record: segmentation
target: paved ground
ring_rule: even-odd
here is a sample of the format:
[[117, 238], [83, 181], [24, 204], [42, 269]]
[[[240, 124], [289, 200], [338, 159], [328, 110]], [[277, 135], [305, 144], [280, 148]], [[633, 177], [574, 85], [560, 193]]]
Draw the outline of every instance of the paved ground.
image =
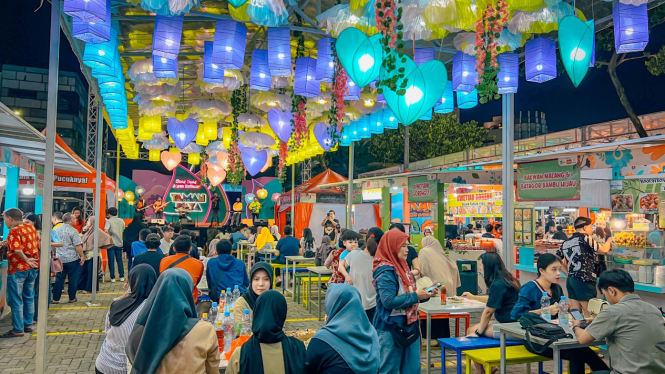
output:
[[[78, 295], [79, 303], [67, 304], [67, 296], [63, 295], [60, 301], [65, 304], [52, 305], [48, 313], [47, 364], [46, 373], [70, 374], [94, 373], [94, 362], [104, 339], [104, 319], [110, 304], [114, 298], [122, 294], [122, 282], [112, 283], [108, 282], [101, 284], [96, 303], [101, 305], [88, 307], [85, 302], [91, 300], [91, 294]], [[27, 335], [21, 338], [0, 340], [0, 373], [25, 373], [34, 372], [35, 368], [34, 360], [35, 354], [36, 337]], [[288, 298], [289, 311], [285, 329], [288, 331], [298, 329], [316, 329], [323, 325], [314, 315], [309, 313], [307, 309]], [[441, 369], [441, 351], [436, 346], [433, 350], [433, 360], [436, 366], [431, 371], [438, 374]], [[10, 317], [0, 320], [0, 331], [5, 332], [11, 328]], [[449, 373], [454, 373], [456, 365], [455, 357], [448, 357], [446, 365]], [[509, 373], [527, 373], [523, 364], [518, 367], [509, 367]], [[471, 324], [479, 321], [479, 314], [472, 315]], [[549, 362], [545, 370], [551, 372], [552, 366]], [[454, 322], [450, 329], [454, 332]], [[423, 360], [426, 355], [423, 350]]]

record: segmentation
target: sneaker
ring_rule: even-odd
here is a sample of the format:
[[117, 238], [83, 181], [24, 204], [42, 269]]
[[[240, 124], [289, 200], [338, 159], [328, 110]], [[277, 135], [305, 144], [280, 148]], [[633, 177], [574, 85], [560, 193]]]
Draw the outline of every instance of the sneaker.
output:
[[117, 281], [115, 279], [111, 279], [111, 283], [115, 283]]
[[122, 282], [126, 281], [125, 280], [125, 278], [124, 277], [120, 277], [119, 281], [120, 280]]

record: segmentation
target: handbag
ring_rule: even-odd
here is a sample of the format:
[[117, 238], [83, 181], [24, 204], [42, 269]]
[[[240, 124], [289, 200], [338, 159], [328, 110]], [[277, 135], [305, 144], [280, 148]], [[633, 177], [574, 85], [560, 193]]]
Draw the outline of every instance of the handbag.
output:
[[417, 322], [413, 322], [415, 323], [405, 325], [400, 323], [394, 324], [387, 324], [388, 328], [392, 335], [395, 346], [399, 348], [406, 348], [410, 346], [420, 338], [420, 324]]
[[63, 271], [63, 264], [60, 258], [56, 257], [54, 253], [51, 258], [51, 271], [54, 273], [59, 273]]
[[[527, 313], [520, 318], [520, 324], [525, 331], [525, 344], [528, 350], [535, 353], [540, 354], [544, 353], [549, 347], [553, 343], [562, 338], [573, 338], [573, 336], [565, 331], [562, 327], [545, 321], [542, 317], [534, 313]], [[547, 339], [546, 343], [542, 345], [531, 342], [531, 335], [543, 339]]]

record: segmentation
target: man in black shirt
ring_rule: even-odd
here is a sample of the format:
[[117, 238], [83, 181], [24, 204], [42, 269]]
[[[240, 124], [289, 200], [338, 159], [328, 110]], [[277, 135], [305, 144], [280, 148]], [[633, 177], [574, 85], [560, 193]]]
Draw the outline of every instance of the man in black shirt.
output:
[[218, 223], [216, 224], [219, 225], [219, 219], [220, 203], [221, 199], [217, 192], [214, 192], [211, 201], [211, 221], [210, 226], [212, 227], [214, 223]]
[[561, 226], [557, 226], [556, 228], [557, 232], [552, 236], [552, 239], [559, 240], [568, 240], [568, 236], [563, 232], [563, 227]]
[[324, 228], [324, 234], [329, 236], [331, 238], [331, 242], [334, 243], [335, 241], [335, 227], [339, 224], [339, 220], [335, 219], [335, 212], [332, 210], [330, 210], [320, 225]]
[[159, 248], [160, 248], [161, 240], [160, 235], [153, 233], [147, 236], [145, 242], [148, 251], [141, 253], [134, 258], [133, 262], [133, 266], [136, 266], [140, 264], [147, 264], [153, 267], [158, 277], [159, 276], [160, 264], [161, 260], [166, 257]]

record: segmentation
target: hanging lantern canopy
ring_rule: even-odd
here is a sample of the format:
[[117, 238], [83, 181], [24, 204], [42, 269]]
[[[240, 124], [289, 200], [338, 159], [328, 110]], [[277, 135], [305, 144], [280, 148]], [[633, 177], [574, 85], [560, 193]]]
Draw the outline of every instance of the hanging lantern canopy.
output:
[[215, 83], [224, 84], [224, 69], [217, 64], [213, 63], [213, 41], [204, 41], [204, 53], [203, 72], [203, 76], [202, 81], [208, 83]]
[[243, 69], [246, 46], [247, 28], [242, 24], [233, 20], [221, 20], [216, 22], [214, 39], [213, 44], [213, 49], [212, 62], [224, 69]]
[[272, 76], [292, 76], [291, 62], [290, 29], [286, 28], [268, 27], [268, 47], [269, 61], [268, 59], [270, 74]]
[[317, 60], [310, 57], [302, 57], [297, 59], [296, 59], [294, 83], [294, 93], [301, 96], [310, 97], [318, 96], [320, 93], [321, 82], [316, 79], [316, 68]]
[[352, 142], [350, 136], [351, 128], [351, 124], [344, 126], [341, 133], [339, 145], [344, 146], [350, 146]]
[[334, 63], [334, 56], [332, 50], [332, 45], [335, 40], [329, 37], [324, 37], [326, 38], [319, 39], [318, 44], [317, 60], [316, 71], [316, 79], [325, 82], [332, 82], [333, 77], [335, 68]]
[[517, 92], [519, 77], [519, 55], [515, 53], [503, 53], [498, 55], [497, 59], [500, 65], [500, 70], [497, 75], [498, 79], [497, 85], [499, 94], [513, 93]]
[[200, 163], [200, 153], [189, 153], [188, 156], [188, 164], [193, 165], [199, 165]]
[[370, 128], [369, 117], [365, 115], [360, 118], [361, 119], [356, 122], [356, 131], [358, 132], [357, 136], [361, 139], [367, 139], [371, 137]]
[[613, 9], [615, 48], [617, 53], [626, 53], [643, 51], [648, 43], [649, 39], [649, 23], [647, 11], [647, 2], [637, 6], [631, 4], [627, 4], [617, 1]]
[[173, 79], [178, 77], [178, 61], [176, 60], [167, 59], [166, 57], [152, 55], [153, 67], [153, 72], [156, 77], [159, 78]]
[[217, 139], [218, 132], [217, 129], [217, 122], [211, 121], [206, 121], [208, 122], [203, 122], [203, 128], [204, 134], [206, 138], [207, 139], [212, 141]]
[[203, 126], [199, 126], [199, 128], [196, 134], [195, 142], [197, 145], [204, 146], [204, 147], [208, 145], [210, 141], [206, 138]]
[[452, 82], [448, 81], [447, 85], [442, 98], [441, 99], [434, 108], [434, 113], [451, 113], [454, 109], [454, 98], [452, 86]]
[[435, 49], [430, 47], [418, 47], [416, 48], [415, 49], [414, 58], [414, 62], [419, 66], [427, 62], [435, 59]]
[[393, 112], [389, 109], [385, 109], [383, 112], [383, 121], [384, 129], [397, 129], [399, 125], [399, 120], [395, 117]]
[[86, 43], [82, 60], [85, 65], [91, 67], [92, 69], [93, 76], [98, 77], [100, 73], [110, 76], [116, 75], [118, 64], [116, 64], [116, 58], [118, 57], [117, 48], [117, 32], [113, 27], [109, 31], [109, 41], [95, 44], [90, 43]]
[[478, 103], [478, 97], [477, 90], [474, 89], [473, 91], [469, 93], [457, 92], [457, 101], [459, 109], [469, 109], [475, 107]]
[[87, 43], [96, 44], [110, 41], [111, 19], [111, 0], [106, 0], [106, 13], [103, 21], [84, 21], [76, 17], [72, 18], [72, 36], [84, 41]]
[[150, 149], [149, 152], [149, 161], [160, 161], [160, 157], [161, 151], [158, 149]]
[[563, 18], [559, 23], [558, 37], [559, 49], [562, 62], [566, 71], [574, 86], [577, 88], [588, 71], [591, 58], [594, 41], [594, 21], [585, 22], [576, 17], [571, 15]]
[[166, 169], [170, 171], [174, 169], [182, 160], [182, 156], [180, 152], [173, 148], [168, 151], [161, 151], [160, 158]]
[[421, 120], [428, 121], [432, 119], [432, 114], [433, 110], [429, 110], [422, 116], [418, 119]]
[[478, 75], [475, 67], [476, 63], [476, 58], [459, 51], [453, 56], [453, 72], [452, 76], [453, 84], [453, 90], [459, 92], [466, 92], [468, 93], [474, 90], [478, 80]]
[[379, 111], [381, 112], [371, 113], [369, 116], [369, 129], [371, 134], [381, 134], [384, 132], [383, 115], [384, 117], [383, 111]]
[[152, 52], [153, 56], [160, 56], [170, 60], [177, 60], [179, 52], [184, 20], [184, 15], [169, 17], [157, 15], [155, 22], [155, 28], [153, 36]]
[[526, 80], [530, 82], [542, 83], [554, 79], [557, 75], [556, 50], [556, 46], [554, 41], [544, 37], [540, 37], [525, 43], [525, 60]]
[[64, 0], [63, 12], [79, 20], [86, 22], [104, 22], [106, 19], [108, 5], [107, 0]]
[[360, 132], [358, 131], [359, 123], [362, 119], [364, 117], [362, 117], [357, 121], [355, 121], [349, 124], [350, 130], [349, 137], [351, 141], [358, 141], [362, 139], [360, 136]]
[[221, 136], [223, 148], [228, 149], [231, 147], [232, 129], [231, 127], [223, 127]]
[[347, 83], [347, 92], [345, 96], [344, 97], [345, 100], [360, 100], [361, 94], [361, 88], [357, 85], [355, 83], [351, 78], [348, 78]]
[[252, 54], [250, 77], [250, 88], [261, 91], [268, 91], [271, 89], [272, 79], [269, 67], [268, 56], [269, 55], [267, 50], [255, 49]]

